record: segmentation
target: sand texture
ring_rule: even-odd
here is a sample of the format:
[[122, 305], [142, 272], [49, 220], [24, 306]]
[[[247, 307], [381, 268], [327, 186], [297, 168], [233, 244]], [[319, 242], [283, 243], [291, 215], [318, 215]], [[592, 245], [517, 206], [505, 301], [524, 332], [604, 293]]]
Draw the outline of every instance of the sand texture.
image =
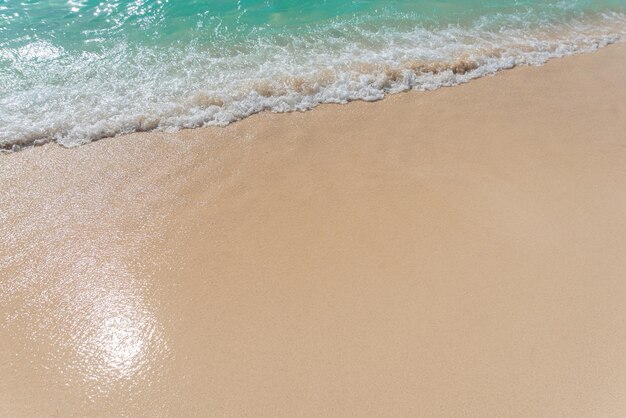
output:
[[380, 102], [327, 105], [306, 113], [257, 115], [224, 128], [126, 135], [71, 149], [51, 144], [0, 156], [0, 416], [476, 416], [626, 417], [626, 45], [620, 44], [593, 53], [555, 60], [542, 67], [519, 68], [453, 88], [395, 95]]

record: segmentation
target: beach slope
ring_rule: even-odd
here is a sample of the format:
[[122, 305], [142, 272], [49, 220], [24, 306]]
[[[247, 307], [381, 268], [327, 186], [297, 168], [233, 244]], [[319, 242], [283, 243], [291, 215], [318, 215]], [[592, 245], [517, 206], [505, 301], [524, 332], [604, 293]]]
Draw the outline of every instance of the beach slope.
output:
[[544, 66], [519, 68], [453, 88], [393, 95], [380, 102], [325, 105], [307, 113], [259, 114], [227, 127], [126, 135], [70, 149], [51, 144], [0, 156], [0, 416], [323, 416], [626, 416], [626, 361], [626, 45], [618, 44], [593, 53], [554, 60]]

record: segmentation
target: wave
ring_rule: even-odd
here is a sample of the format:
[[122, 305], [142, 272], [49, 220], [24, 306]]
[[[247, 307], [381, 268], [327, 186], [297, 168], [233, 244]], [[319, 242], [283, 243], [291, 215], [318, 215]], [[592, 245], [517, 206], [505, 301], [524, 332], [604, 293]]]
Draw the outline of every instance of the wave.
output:
[[337, 24], [317, 33], [288, 38], [279, 36], [252, 40], [232, 48], [211, 49], [194, 43], [165, 48], [139, 48], [129, 43], [121, 43], [100, 53], [67, 51], [42, 42], [28, 45], [29, 51], [4, 51], [0, 59], [9, 64], [0, 68], [0, 78], [9, 86], [0, 92], [0, 150], [9, 151], [54, 141], [65, 147], [72, 147], [100, 139], [133, 132], [157, 130], [166, 131], [215, 125], [223, 126], [262, 111], [284, 112], [308, 110], [325, 103], [345, 103], [356, 100], [375, 101], [388, 94], [411, 90], [428, 90], [461, 84], [473, 79], [522, 65], [540, 65], [552, 58], [593, 51], [610, 44], [626, 40], [626, 15], [613, 12], [555, 23], [528, 25], [521, 16], [499, 16], [477, 21], [470, 27], [452, 25], [437, 29], [416, 26], [400, 31], [385, 27], [374, 27]]

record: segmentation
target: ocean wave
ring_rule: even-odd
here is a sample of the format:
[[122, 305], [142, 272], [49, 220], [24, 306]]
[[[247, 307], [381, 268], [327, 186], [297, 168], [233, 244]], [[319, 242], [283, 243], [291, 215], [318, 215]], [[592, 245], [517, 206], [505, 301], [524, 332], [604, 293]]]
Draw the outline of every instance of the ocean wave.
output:
[[30, 43], [21, 50], [5, 48], [0, 56], [0, 79], [6, 83], [0, 90], [0, 150], [9, 151], [53, 141], [65, 147], [72, 147], [100, 139], [133, 132], [157, 130], [166, 131], [215, 125], [222, 126], [262, 111], [284, 112], [308, 110], [325, 103], [345, 103], [356, 100], [372, 101], [381, 99], [387, 94], [411, 90], [429, 90], [458, 84], [519, 65], [540, 65], [553, 58], [596, 50], [610, 44], [626, 40], [626, 16], [618, 11], [588, 17], [580, 16], [562, 21], [529, 25], [521, 15], [492, 16], [487, 20], [477, 20], [471, 26], [451, 25], [442, 28], [410, 27], [400, 30], [384, 27], [336, 23], [318, 32], [289, 37], [281, 36], [257, 38], [228, 49], [213, 49], [193, 42], [164, 48], [138, 47], [127, 41], [95, 51], [72, 51], [44, 42]]

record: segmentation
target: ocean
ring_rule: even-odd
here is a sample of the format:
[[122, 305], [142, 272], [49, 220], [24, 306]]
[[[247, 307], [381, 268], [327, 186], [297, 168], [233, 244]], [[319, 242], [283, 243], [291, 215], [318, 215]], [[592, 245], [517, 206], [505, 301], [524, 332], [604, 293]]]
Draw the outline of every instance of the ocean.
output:
[[429, 90], [454, 85], [520, 65], [539, 65], [555, 57], [590, 51], [626, 39], [626, 0], [230, 0], [113, 0], [0, 0], [0, 150], [9, 151], [52, 141], [69, 147], [116, 135], [138, 131], [161, 130], [166, 131], [230, 123], [264, 110], [277, 112], [302, 111], [323, 103], [344, 103], [355, 100], [377, 101], [387, 94], [410, 90]]

